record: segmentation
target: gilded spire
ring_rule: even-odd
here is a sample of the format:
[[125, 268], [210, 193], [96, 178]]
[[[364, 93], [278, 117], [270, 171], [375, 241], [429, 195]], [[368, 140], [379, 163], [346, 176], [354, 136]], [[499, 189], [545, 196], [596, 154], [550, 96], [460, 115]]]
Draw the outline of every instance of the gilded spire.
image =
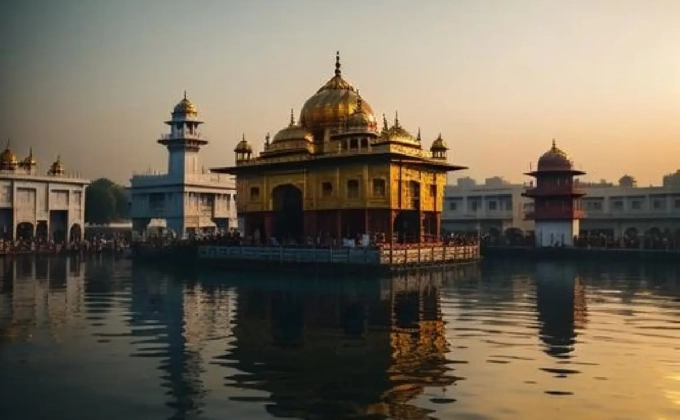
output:
[[384, 115], [383, 113], [383, 131], [387, 131], [389, 127], [388, 128], [388, 124], [385, 113]]
[[556, 144], [556, 142], [554, 138], [552, 140], [552, 147], [553, 151], [555, 149], [557, 149]]
[[395, 111], [395, 115], [394, 126], [396, 127], [400, 127], [399, 119], [398, 115], [398, 111]]
[[295, 109], [291, 108], [290, 113], [290, 122], [289, 126], [291, 127], [295, 125], [294, 110]]
[[269, 146], [270, 144], [270, 134], [268, 131], [265, 137], [265, 146]]
[[340, 55], [339, 51], [336, 51], [335, 70], [335, 76], [340, 77], [341, 77], [341, 70]]
[[188, 91], [184, 90], [183, 95], [183, 99], [186, 100], [187, 98], [187, 92]]
[[416, 138], [418, 142], [421, 142], [421, 131], [420, 126], [418, 129]]

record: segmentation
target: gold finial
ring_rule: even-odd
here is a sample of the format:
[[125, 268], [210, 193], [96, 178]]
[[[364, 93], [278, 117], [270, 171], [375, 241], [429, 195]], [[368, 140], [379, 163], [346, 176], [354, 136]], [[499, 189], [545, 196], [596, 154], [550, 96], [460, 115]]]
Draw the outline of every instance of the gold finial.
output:
[[290, 114], [290, 125], [291, 127], [295, 125], [294, 113], [294, 109], [292, 108], [291, 107]]
[[418, 128], [417, 134], [416, 138], [419, 143], [421, 140], [421, 130], [419, 126]]
[[183, 99], [186, 100], [187, 98], [187, 94], [186, 90], [184, 90], [183, 95]]
[[341, 72], [340, 55], [339, 51], [336, 51], [335, 71], [335, 76], [339, 77], [341, 76]]
[[388, 123], [386, 117], [385, 113], [384, 115], [383, 113], [383, 130], [386, 131], [388, 130]]
[[444, 140], [442, 138], [441, 131], [438, 135], [437, 139], [440, 140]]
[[554, 138], [552, 140], [552, 149], [556, 149], [556, 142]]
[[242, 136], [242, 142], [246, 142], [245, 133], [243, 133]]
[[265, 146], [269, 146], [270, 144], [270, 134], [268, 131], [265, 137]]
[[395, 127], [399, 127], [400, 126], [399, 122], [398, 111], [395, 111], [395, 116], [394, 125]]

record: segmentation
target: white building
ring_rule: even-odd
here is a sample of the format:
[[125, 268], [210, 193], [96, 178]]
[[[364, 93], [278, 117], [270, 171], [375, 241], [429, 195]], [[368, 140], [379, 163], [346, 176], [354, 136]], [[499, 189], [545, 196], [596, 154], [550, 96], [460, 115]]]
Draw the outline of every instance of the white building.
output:
[[36, 237], [58, 241], [77, 241], [82, 239], [84, 229], [85, 190], [90, 181], [66, 173], [59, 157], [44, 174], [40, 173], [31, 149], [25, 159], [19, 160], [11, 150], [9, 143], [0, 155], [0, 231], [5, 239], [28, 239]]
[[167, 174], [135, 174], [131, 179], [130, 194], [131, 216], [134, 232], [141, 233], [153, 225], [166, 227], [180, 236], [193, 232], [206, 231], [236, 227], [237, 221], [235, 199], [236, 190], [234, 177], [227, 175], [214, 173], [201, 169], [199, 162], [199, 152], [201, 147], [207, 145], [208, 141], [200, 134], [199, 127], [203, 122], [199, 120], [197, 107], [187, 99], [186, 95], [174, 108], [171, 119], [165, 122], [170, 128], [170, 132], [161, 136], [158, 142], [168, 148], [168, 163]]
[[[604, 182], [590, 183], [581, 181], [578, 185], [587, 194], [581, 199], [580, 206], [585, 215], [580, 222], [580, 232], [605, 232], [617, 236], [624, 234], [635, 235], [650, 233], [677, 232], [680, 228], [680, 172], [664, 176], [663, 185], [644, 187], [637, 186], [633, 178], [627, 175], [622, 177], [617, 184]], [[442, 216], [442, 228], [451, 231], [473, 231], [480, 229], [484, 232], [494, 232], [501, 233], [510, 228], [516, 228], [524, 232], [534, 230], [533, 222], [525, 219], [526, 214], [534, 211], [532, 199], [520, 196], [531, 184], [512, 184], [497, 177], [488, 179], [481, 185], [469, 178], [459, 179], [456, 185], [447, 186], [445, 193]]]

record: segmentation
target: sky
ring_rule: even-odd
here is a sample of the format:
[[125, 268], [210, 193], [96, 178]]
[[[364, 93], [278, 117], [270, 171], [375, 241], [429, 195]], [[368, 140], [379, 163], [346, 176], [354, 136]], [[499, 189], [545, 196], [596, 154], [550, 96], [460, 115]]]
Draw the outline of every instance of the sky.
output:
[[335, 52], [340, 51], [344, 77], [356, 86], [378, 115], [399, 113], [400, 123], [415, 134], [419, 126], [426, 146], [441, 132], [450, 147], [449, 161], [471, 168], [458, 174], [479, 179], [500, 175], [513, 182], [525, 181], [523, 174], [549, 148], [553, 138], [587, 174], [586, 180], [616, 180], [625, 173], [636, 177], [640, 185], [659, 184], [662, 176], [680, 167], [680, 0], [431, 0], [419, 2], [402, 0], [330, 1], [309, 0], [263, 1], [202, 0], [194, 2], [167, 0], [25, 0], [4, 4], [0, 13], [0, 139], [10, 139], [11, 148], [22, 158], [32, 146], [43, 170], [59, 155], [68, 170], [91, 178], [108, 177], [126, 185], [132, 173], [167, 169], [167, 151], [155, 141], [166, 130], [165, 121], [185, 90], [206, 123], [202, 132], [210, 141], [200, 160], [206, 168], [233, 164], [233, 148], [243, 134], [260, 150], [266, 134], [287, 126], [291, 107], [298, 113], [305, 100], [333, 75]]

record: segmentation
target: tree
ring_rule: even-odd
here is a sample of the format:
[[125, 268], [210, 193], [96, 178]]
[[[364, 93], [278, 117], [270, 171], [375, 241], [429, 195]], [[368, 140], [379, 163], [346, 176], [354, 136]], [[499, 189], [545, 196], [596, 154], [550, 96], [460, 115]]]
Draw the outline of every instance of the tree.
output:
[[100, 224], [107, 224], [113, 221], [128, 218], [128, 201], [123, 187], [106, 178], [100, 178], [91, 182], [86, 191], [85, 210], [85, 218], [87, 223]]
[[93, 224], [108, 224], [115, 218], [116, 206], [116, 200], [111, 190], [97, 185], [91, 185], [86, 189], [85, 208], [85, 222]]

